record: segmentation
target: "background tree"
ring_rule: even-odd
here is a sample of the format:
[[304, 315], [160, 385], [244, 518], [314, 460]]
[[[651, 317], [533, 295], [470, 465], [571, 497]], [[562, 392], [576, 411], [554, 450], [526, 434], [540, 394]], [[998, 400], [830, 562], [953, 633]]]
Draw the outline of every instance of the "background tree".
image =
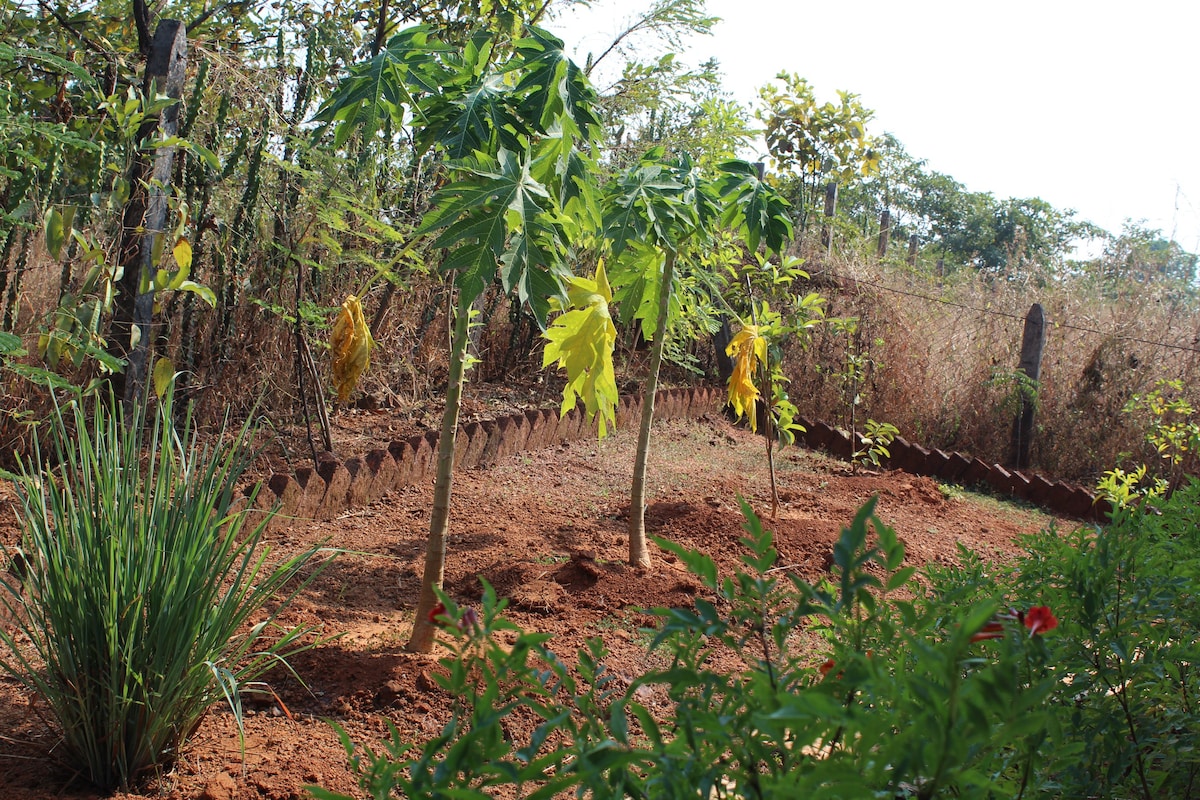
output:
[[637, 308], [643, 336], [651, 342], [650, 362], [642, 386], [642, 409], [632, 482], [629, 518], [629, 564], [646, 569], [651, 563], [645, 535], [644, 515], [649, 444], [659, 375], [669, 329], [676, 265], [682, 252], [707, 235], [718, 214], [715, 193], [688, 159], [666, 162], [661, 149], [652, 150], [643, 161], [612, 182], [606, 193], [603, 232], [605, 243], [613, 259], [613, 283], [628, 290], [621, 294], [622, 305]]
[[1127, 220], [1120, 234], [1107, 236], [1102, 254], [1090, 266], [1106, 281], [1114, 284], [1126, 281], [1145, 283], [1153, 281], [1174, 281], [1186, 286], [1195, 283], [1198, 255], [1186, 251], [1175, 241], [1165, 236], [1161, 231], [1148, 228], [1143, 224]]
[[[650, 41], [655, 48], [676, 51], [682, 50], [685, 40], [697, 34], [708, 35], [719, 19], [707, 13], [704, 0], [652, 0], [644, 10], [630, 18], [608, 46], [598, 54], [589, 54], [586, 60], [585, 70], [589, 77], [594, 77], [600, 64], [615, 55], [624, 58], [631, 63], [637, 62], [633, 55]], [[577, 3], [585, 3], [587, 0], [577, 0], [564, 5], [559, 13], [564, 13]]]
[[735, 157], [739, 149], [749, 143], [753, 135], [749, 113], [742, 105], [728, 97], [721, 87], [718, 64], [712, 59], [696, 69], [688, 68], [670, 52], [655, 62], [628, 62], [619, 80], [603, 92], [600, 101], [605, 128], [604, 162], [614, 171], [630, 167], [649, 149], [660, 146], [671, 159], [686, 154], [702, 169], [712, 169], [722, 161]]
[[761, 88], [759, 94], [761, 105], [757, 112], [758, 119], [764, 124], [767, 147], [774, 166], [793, 185], [784, 191], [791, 201], [802, 233], [806, 228], [810, 212], [817, 207], [825, 182], [834, 181], [841, 186], [847, 186], [872, 174], [877, 169], [878, 159], [873, 139], [868, 136], [866, 127], [874, 113], [863, 106], [857, 95], [849, 92], [838, 92], [839, 102], [819, 103], [811, 86], [806, 80], [792, 73], [782, 72], [775, 78], [781, 85], [769, 84]]
[[997, 198], [989, 192], [972, 192], [950, 176], [928, 169], [926, 161], [911, 156], [893, 134], [883, 134], [874, 140], [876, 167], [871, 175], [839, 187], [839, 212], [865, 239], [877, 233], [881, 212], [888, 210], [893, 240], [902, 240], [913, 234], [919, 237], [926, 253], [944, 259], [950, 270], [967, 266], [995, 277], [1025, 277], [1036, 274], [1046, 276], [1063, 267], [1077, 242], [1100, 235], [1099, 229], [1076, 218], [1074, 212], [1057, 209], [1039, 198]]

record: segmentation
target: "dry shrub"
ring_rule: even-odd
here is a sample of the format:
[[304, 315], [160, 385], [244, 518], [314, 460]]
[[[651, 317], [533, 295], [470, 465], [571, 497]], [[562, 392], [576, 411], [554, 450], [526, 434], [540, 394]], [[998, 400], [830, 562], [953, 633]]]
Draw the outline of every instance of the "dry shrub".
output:
[[[1047, 339], [1043, 359], [1032, 455], [1033, 468], [1058, 478], [1089, 482], [1124, 458], [1153, 464], [1156, 459], [1143, 440], [1146, 421], [1121, 412], [1133, 395], [1153, 389], [1156, 380], [1182, 378], [1195, 406], [1200, 317], [1194, 298], [1171, 284], [1105, 285], [1082, 273], [1021, 279], [989, 277], [964, 269], [943, 278], [899, 262], [869, 263], [863, 260], [811, 258], [812, 287], [829, 297], [829, 315], [860, 318], [856, 346], [868, 362], [856, 419], [872, 418], [897, 424], [903, 436], [926, 445], [965, 452], [994, 462], [1009, 463], [1013, 420], [1019, 404], [1016, 371], [1025, 316], [1034, 302], [1042, 304], [1047, 318]], [[846, 424], [848, 396], [837, 375], [844, 371], [848, 342], [826, 326], [814, 333], [810, 348], [789, 353], [791, 392], [807, 415]]]
[[[1153, 464], [1158, 460], [1142, 438], [1147, 421], [1121, 411], [1132, 396], [1152, 389], [1159, 379], [1181, 379], [1193, 405], [1199, 406], [1200, 320], [1194, 296], [1169, 283], [1105, 283], [1082, 273], [989, 276], [965, 269], [940, 277], [933, 268], [858, 255], [808, 254], [809, 285], [795, 288], [827, 296], [829, 317], [857, 317], [858, 331], [850, 338], [826, 324], [814, 329], [806, 346], [794, 342], [785, 352], [791, 395], [804, 415], [860, 429], [868, 418], [892, 423], [910, 440], [1008, 463], [1018, 384], [1014, 382], [1024, 318], [1033, 302], [1042, 303], [1049, 323], [1032, 454], [1034, 468], [1057, 478], [1088, 482], [1123, 459]], [[217, 313], [190, 297], [171, 298], [157, 319], [156, 348], [187, 373], [180, 379], [183, 398], [197, 400], [197, 419], [203, 423], [219, 420], [227, 409], [247, 413], [257, 400], [276, 429], [304, 423], [297, 382], [293, 314], [297, 268], [303, 270], [304, 296], [311, 308], [302, 327], [324, 391], [328, 389], [327, 327], [344, 295], [362, 291], [363, 267], [354, 256], [313, 249], [304, 265], [272, 259], [267, 251], [251, 248], [245, 262], [230, 267], [243, 280], [230, 319], [218, 326]], [[369, 321], [381, 314], [370, 367], [359, 387], [375, 404], [424, 415], [436, 405], [445, 384], [448, 326], [445, 282], [435, 274], [415, 272], [390, 296], [383, 281], [376, 282], [363, 299]], [[504, 395], [512, 384], [538, 385], [553, 403], [555, 376], [541, 372], [541, 340], [530, 317], [493, 289], [481, 300], [473, 352], [483, 360], [471, 375], [471, 391]], [[22, 282], [17, 329], [31, 352], [57, 300], [62, 270], [37, 244]], [[0, 425], [0, 447], [27, 452], [31, 432], [20, 420], [37, 417], [46, 394], [10, 377]], [[643, 353], [637, 332], [623, 330], [616, 359], [625, 391], [637, 391]], [[850, 387], [841, 378], [849, 352], [862, 357], [862, 378], [852, 421]], [[715, 374], [715, 354], [708, 340], [690, 347], [699, 367]], [[668, 382], [692, 382], [698, 376], [680, 369], [667, 376]], [[201, 267], [196, 279], [218, 289], [217, 276]], [[70, 379], [80, 384], [96, 374], [94, 364]]]

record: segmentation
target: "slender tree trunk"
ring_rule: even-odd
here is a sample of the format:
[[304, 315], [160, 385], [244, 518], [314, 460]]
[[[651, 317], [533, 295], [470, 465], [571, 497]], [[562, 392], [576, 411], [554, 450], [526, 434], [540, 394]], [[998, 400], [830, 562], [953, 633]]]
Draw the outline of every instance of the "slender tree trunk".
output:
[[388, 0], [380, 0], [375, 36], [370, 50], [372, 58], [379, 54], [386, 40], [386, 36], [389, 28], [388, 24], [389, 6]]
[[20, 245], [7, 286], [7, 292], [4, 302], [3, 322], [0, 326], [5, 331], [14, 331], [19, 315], [19, 302], [22, 277], [27, 268], [31, 249], [31, 240], [29, 228], [22, 228], [20, 235]]
[[667, 333], [667, 325], [674, 268], [677, 254], [674, 250], [668, 250], [662, 276], [655, 340], [652, 347], [649, 371], [643, 389], [642, 414], [632, 482], [629, 516], [629, 564], [642, 569], [650, 568], [651, 560], [646, 541], [645, 524], [646, 475], [650, 440], [659, 372]]
[[[110, 331], [110, 352], [127, 361], [126, 370], [111, 377], [114, 390], [125, 406], [127, 423], [132, 424], [137, 416], [129, 412], [141, 401], [149, 371], [154, 295], [153, 277], [156, 264], [152, 261], [155, 236], [164, 236], [168, 212], [168, 198], [175, 150], [174, 146], [158, 148], [152, 157], [140, 154], [131, 168], [129, 182], [132, 194], [123, 211], [119, 258], [124, 270], [116, 299]], [[186, 64], [186, 34], [183, 24], [176, 20], [162, 20], [156, 28], [144, 77], [143, 91], [149, 98], [152, 90], [178, 100], [182, 95]], [[138, 130], [138, 142], [148, 143], [161, 132], [164, 137], [172, 137], [177, 132], [180, 107], [177, 101], [162, 111], [160, 117], [146, 119]]]
[[460, 293], [456, 314], [451, 349], [449, 380], [438, 448], [436, 479], [424, 570], [412, 636], [406, 647], [409, 652], [427, 653], [431, 651], [436, 627], [428, 618], [438, 602], [434, 589], [441, 589], [444, 581], [456, 438], [462, 396], [464, 369], [467, 353], [471, 300]]

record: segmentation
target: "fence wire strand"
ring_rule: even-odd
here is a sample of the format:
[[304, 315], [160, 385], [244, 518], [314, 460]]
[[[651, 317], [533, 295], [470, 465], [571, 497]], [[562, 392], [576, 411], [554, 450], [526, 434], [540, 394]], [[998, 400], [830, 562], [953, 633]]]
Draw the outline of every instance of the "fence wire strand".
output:
[[967, 269], [942, 278], [900, 265], [879, 266], [848, 263], [824, 265], [811, 271], [812, 286], [828, 298], [828, 316], [858, 318], [858, 331], [853, 337], [839, 336], [828, 325], [813, 333], [811, 343], [791, 354], [790, 392], [818, 417], [860, 429], [867, 418], [895, 423], [906, 437], [932, 446], [956, 449], [1004, 464], [1010, 457], [1012, 422], [1020, 403], [1021, 377], [1016, 373], [1025, 316], [1035, 302], [1044, 306], [1047, 337], [1037, 392], [1037, 428], [1033, 451], [1035, 467], [1060, 479], [1091, 479], [1124, 459], [1157, 460], [1145, 445], [1145, 421], [1123, 410], [1133, 396], [1152, 390], [1159, 380], [1180, 379], [1193, 406], [1200, 407], [1200, 322], [1191, 296], [1169, 285], [1135, 284], [1115, 288], [1077, 275], [1043, 281], [990, 279]]

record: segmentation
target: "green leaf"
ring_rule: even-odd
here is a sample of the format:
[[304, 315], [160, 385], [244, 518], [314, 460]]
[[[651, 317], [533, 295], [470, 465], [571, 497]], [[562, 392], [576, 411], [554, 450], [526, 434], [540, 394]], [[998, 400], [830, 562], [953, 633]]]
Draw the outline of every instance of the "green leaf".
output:
[[537, 145], [535, 156], [530, 166], [531, 175], [553, 191], [557, 189], [558, 204], [564, 215], [564, 223], [575, 229], [570, 241], [577, 241], [600, 227], [599, 207], [593, 176], [598, 171], [594, 159], [579, 150], [574, 139], [566, 135], [561, 129], [543, 138]]
[[64, 215], [52, 206], [46, 213], [44, 221], [46, 249], [54, 260], [58, 260], [69, 229], [69, 223], [64, 219]]
[[496, 150], [491, 144], [495, 135], [500, 146], [509, 149], [518, 149], [522, 146], [519, 137], [529, 132], [525, 122], [511, 110], [507, 100], [510, 90], [502, 74], [491, 74], [473, 86], [454, 103], [457, 113], [447, 115], [441, 125], [426, 127], [424, 135], [437, 140], [445, 150], [446, 156], [453, 161], [468, 157], [477, 151], [490, 152]]
[[7, 332], [0, 332], [0, 356], [7, 357], [21, 357], [27, 355], [20, 337]]
[[885, 587], [888, 592], [893, 591], [905, 585], [917, 570], [916, 567], [907, 567], [899, 570], [889, 577], [886, 583]]
[[221, 162], [215, 152], [208, 148], [195, 142], [189, 140], [184, 143], [184, 147], [199, 157], [210, 170], [214, 172], [221, 172]]
[[613, 282], [618, 286], [614, 295], [619, 307], [619, 318], [624, 326], [636, 320], [640, 322], [642, 338], [651, 342], [657, 331], [658, 323], [657, 317], [665, 259], [662, 250], [639, 242], [632, 245], [615, 265]]
[[215, 307], [216, 300], [214, 292], [208, 287], [202, 285], [190, 280], [183, 280], [177, 288], [181, 291], [185, 291], [194, 293], [207, 303], [211, 307]]
[[719, 585], [718, 574], [716, 564], [710, 557], [698, 551], [688, 549], [674, 542], [659, 537], [651, 536], [650, 538], [661, 548], [675, 555], [687, 567], [690, 572], [698, 577], [707, 588], [716, 590]]
[[659, 163], [643, 163], [628, 171], [610, 187], [603, 222], [604, 236], [615, 259], [633, 242], [638, 241], [661, 247], [676, 249], [689, 230], [691, 222], [681, 198], [684, 186], [673, 178], [666, 165]]
[[39, 63], [53, 72], [68, 73], [80, 84], [81, 88], [88, 90], [98, 88], [96, 80], [88, 70], [72, 61], [44, 50], [26, 47], [15, 48], [7, 44], [0, 44], [0, 61], [8, 63], [27, 61], [31, 61]]
[[532, 26], [527, 29], [527, 36], [514, 43], [519, 59], [518, 66], [520, 79], [516, 91], [524, 96], [520, 110], [526, 119], [537, 123], [541, 130], [548, 131], [557, 126], [574, 135], [591, 140], [600, 128], [600, 122], [593, 111], [598, 99], [583, 71], [567, 57], [562, 41], [545, 30]]
[[423, 88], [429, 84], [425, 73], [433, 67], [435, 55], [450, 51], [447, 46], [431, 38], [431, 28], [416, 25], [397, 34], [378, 55], [351, 68], [349, 74], [319, 109], [314, 119], [336, 126], [334, 145], [339, 148], [355, 130], [361, 130], [364, 138], [371, 138], [387, 121], [397, 128], [405, 123], [405, 108], [416, 109], [417, 102], [410, 91], [409, 80]]
[[33, 383], [54, 390], [73, 390], [77, 388], [71, 380], [49, 370], [21, 363], [9, 363], [6, 368], [15, 374]]
[[726, 205], [721, 223], [743, 235], [751, 252], [756, 251], [762, 241], [770, 252], [781, 252], [785, 242], [792, 237], [792, 225], [788, 211], [788, 204], [773, 188], [758, 178], [757, 168], [745, 161], [733, 160], [720, 165], [723, 174], [718, 183], [718, 190]]
[[563, 246], [557, 220], [549, 211], [553, 204], [545, 187], [531, 177], [527, 153], [522, 156], [502, 148], [495, 160], [482, 155], [455, 165], [463, 178], [448, 185], [434, 197], [435, 211], [427, 217], [418, 233], [440, 232], [433, 246], [452, 250], [441, 266], [444, 272], [458, 272], [456, 283], [470, 301], [481, 293], [502, 265], [502, 282], [506, 291], [516, 291], [521, 302], [529, 303], [540, 324], [544, 325], [549, 309], [548, 297], [561, 294], [559, 276], [569, 274], [563, 262]]

